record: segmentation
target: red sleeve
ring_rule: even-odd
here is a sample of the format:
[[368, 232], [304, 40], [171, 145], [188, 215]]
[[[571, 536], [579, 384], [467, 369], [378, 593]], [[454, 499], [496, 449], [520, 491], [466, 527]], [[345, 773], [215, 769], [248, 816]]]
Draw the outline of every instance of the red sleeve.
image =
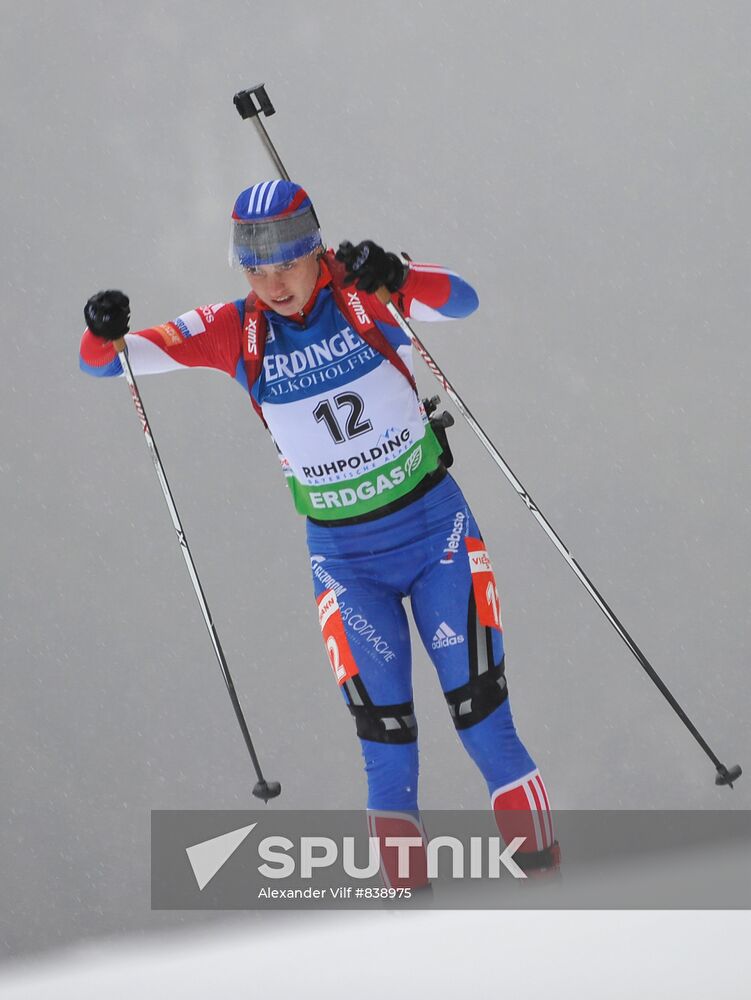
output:
[[[479, 301], [474, 288], [458, 275], [439, 265], [410, 262], [407, 276], [401, 289], [392, 296], [392, 300], [406, 317], [420, 320], [460, 318], [469, 315], [477, 308]], [[368, 308], [374, 318], [394, 325], [388, 309], [373, 295], [368, 301]]]
[[[136, 375], [196, 367], [218, 369], [234, 377], [242, 349], [242, 331], [238, 302], [205, 306], [192, 310], [167, 323], [126, 334], [126, 340], [130, 362]], [[82, 338], [80, 350], [80, 368], [90, 374], [99, 376], [120, 375], [121, 371], [120, 361], [112, 344], [97, 337], [87, 329]]]

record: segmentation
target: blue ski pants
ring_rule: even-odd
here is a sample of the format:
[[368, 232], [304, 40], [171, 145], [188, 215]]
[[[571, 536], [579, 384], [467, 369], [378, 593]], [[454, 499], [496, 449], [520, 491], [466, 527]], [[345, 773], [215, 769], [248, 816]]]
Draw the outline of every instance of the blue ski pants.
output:
[[449, 474], [425, 494], [399, 510], [368, 522], [330, 526], [308, 521], [307, 534], [315, 592], [323, 636], [332, 669], [355, 722], [362, 749], [368, 784], [368, 809], [375, 810], [414, 811], [418, 809], [418, 745], [412, 686], [410, 634], [404, 600], [409, 598], [417, 630], [435, 668], [459, 738], [486, 781], [490, 794], [535, 770], [535, 764], [516, 733], [508, 698], [500, 601], [493, 571], [477, 524], [457, 484]]

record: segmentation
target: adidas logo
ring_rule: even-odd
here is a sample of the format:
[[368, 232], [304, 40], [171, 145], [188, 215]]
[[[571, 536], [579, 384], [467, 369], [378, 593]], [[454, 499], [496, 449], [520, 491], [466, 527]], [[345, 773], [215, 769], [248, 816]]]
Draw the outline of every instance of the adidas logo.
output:
[[447, 623], [442, 622], [439, 626], [434, 635], [432, 641], [432, 648], [437, 649], [444, 648], [464, 643], [464, 636], [456, 634]]

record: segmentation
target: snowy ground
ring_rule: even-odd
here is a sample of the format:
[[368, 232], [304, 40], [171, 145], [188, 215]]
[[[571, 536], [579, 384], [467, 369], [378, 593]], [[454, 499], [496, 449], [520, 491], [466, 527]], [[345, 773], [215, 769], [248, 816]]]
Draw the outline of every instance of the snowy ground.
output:
[[110, 1000], [178, 996], [185, 1000], [238, 994], [239, 989], [260, 996], [372, 1000], [417, 993], [440, 998], [466, 994], [512, 998], [624, 998], [645, 997], [738, 999], [745, 994], [746, 966], [745, 948], [751, 926], [748, 912], [529, 912], [524, 913], [450, 912], [421, 913], [327, 914], [286, 927], [282, 934], [276, 926], [250, 932], [242, 921], [202, 932], [176, 932], [149, 939], [81, 945], [33, 962], [15, 964], [0, 974], [2, 1000], [62, 1000], [106, 997]]

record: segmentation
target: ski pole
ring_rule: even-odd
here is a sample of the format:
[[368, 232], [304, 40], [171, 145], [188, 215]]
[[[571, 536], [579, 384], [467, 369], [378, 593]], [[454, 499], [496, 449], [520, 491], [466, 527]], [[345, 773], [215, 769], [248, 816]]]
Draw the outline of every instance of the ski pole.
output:
[[[608, 620], [644, 670], [660, 691], [716, 768], [715, 784], [732, 786], [743, 772], [737, 763], [729, 768], [721, 762], [644, 654], [600, 594], [499, 452], [441, 369], [393, 302], [389, 291], [383, 287], [376, 293], [397, 324], [408, 337], [433, 375], [437, 379], [499, 468]], [[276, 112], [262, 83], [235, 95], [234, 103], [241, 117], [252, 119], [278, 170], [286, 181], [290, 178], [260, 118], [261, 113], [268, 116]]]
[[391, 293], [382, 287], [377, 294], [395, 321], [409, 338], [427, 366], [446, 392], [509, 482], [613, 627], [681, 720], [715, 766], [717, 772], [715, 784], [733, 786], [733, 782], [741, 776], [742, 770], [738, 764], [728, 768], [720, 761], [662, 679], [565, 545], [501, 455], [439, 366], [415, 333], [408, 322], [391, 300]]
[[291, 179], [260, 117], [262, 112], [267, 117], [274, 114], [275, 110], [265, 90], [265, 85], [261, 83], [243, 91], [238, 92], [233, 98], [233, 102], [238, 112], [243, 119], [251, 119], [262, 141], [283, 179], [288, 181]]
[[145, 411], [140, 393], [129, 360], [126, 342], [124, 336], [112, 342], [119, 357], [156, 471], [196, 596], [198, 600], [225, 683], [247, 748], [257, 777], [257, 782], [253, 789], [253, 795], [265, 802], [281, 793], [280, 783], [275, 781], [269, 782], [264, 779], [259, 762], [214, 624], [210, 612], [167, 479]]

